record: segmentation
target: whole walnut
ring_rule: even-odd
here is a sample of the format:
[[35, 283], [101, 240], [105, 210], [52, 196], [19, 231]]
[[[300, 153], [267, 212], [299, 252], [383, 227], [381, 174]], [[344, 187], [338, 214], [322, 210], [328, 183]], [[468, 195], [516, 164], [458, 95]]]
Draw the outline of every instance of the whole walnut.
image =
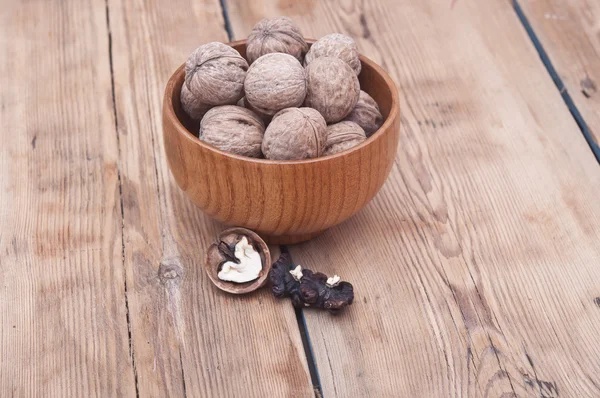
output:
[[383, 123], [383, 118], [378, 105], [372, 97], [367, 93], [361, 90], [360, 92], [359, 99], [353, 110], [344, 120], [352, 121], [356, 123], [361, 127], [362, 127], [368, 137], [369, 137], [380, 128]]
[[340, 121], [350, 113], [358, 101], [360, 89], [358, 78], [348, 64], [338, 58], [328, 57], [321, 57], [312, 61], [306, 69], [307, 79], [307, 91], [305, 105], [315, 109], [320, 112], [328, 123], [334, 123]]
[[304, 65], [307, 66], [316, 59], [322, 57], [332, 57], [339, 58], [347, 63], [354, 71], [358, 75], [361, 70], [361, 62], [356, 42], [351, 37], [337, 33], [324, 36], [313, 44], [307, 53], [304, 61]]
[[185, 91], [182, 87], [181, 98], [183, 109], [188, 113], [190, 117], [198, 119], [197, 116], [205, 112], [207, 107], [219, 105], [234, 104], [243, 96], [243, 86], [248, 68], [247, 62], [236, 50], [229, 46], [218, 42], [211, 42], [198, 47], [188, 58], [185, 65]]
[[349, 121], [344, 121], [327, 126], [327, 131], [325, 149], [323, 155], [329, 155], [341, 152], [351, 148], [366, 140], [366, 136], [364, 130], [356, 123]]
[[270, 159], [287, 160], [297, 160], [317, 157], [322, 155], [324, 148], [326, 136], [326, 123], [322, 116], [315, 110], [311, 108], [289, 108], [281, 111], [276, 114], [266, 130], [262, 144], [262, 151], [266, 158]]
[[216, 106], [209, 110], [204, 116], [200, 124], [199, 139], [214, 146], [221, 150], [244, 156], [253, 157], [261, 157], [261, 143], [263, 139], [265, 128], [263, 121], [253, 112], [245, 108], [232, 105]]
[[296, 24], [289, 17], [274, 17], [259, 21], [254, 27], [247, 40], [246, 55], [250, 64], [263, 55], [270, 53], [286, 53], [292, 55], [301, 62], [304, 55], [308, 49], [308, 46]]
[[301, 106], [306, 96], [306, 73], [299, 61], [291, 55], [282, 53], [273, 53], [262, 56], [250, 66], [244, 84], [245, 100], [258, 111], [267, 115], [273, 115], [282, 109]]

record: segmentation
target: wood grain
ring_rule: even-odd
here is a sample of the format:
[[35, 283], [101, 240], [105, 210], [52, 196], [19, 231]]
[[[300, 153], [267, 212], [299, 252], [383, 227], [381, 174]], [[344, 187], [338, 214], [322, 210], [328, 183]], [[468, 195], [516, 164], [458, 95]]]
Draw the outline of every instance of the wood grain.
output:
[[114, 78], [120, 143], [124, 215], [125, 257], [132, 338], [139, 396], [313, 396], [312, 387], [294, 312], [289, 303], [274, 301], [266, 289], [240, 298], [217, 290], [203, 271], [206, 250], [224, 227], [202, 213], [177, 186], [167, 166], [162, 137], [161, 105], [164, 88], [169, 77], [198, 45], [214, 40], [226, 41], [219, 1], [124, 2], [111, 0], [109, 4], [113, 43]]
[[305, 310], [306, 320], [325, 396], [393, 396], [594, 397], [600, 395], [600, 343], [595, 335], [600, 326], [599, 291], [600, 227], [600, 169], [508, 1], [457, 1], [452, 9], [447, 1], [311, 1], [265, 0], [249, 3], [229, 0], [230, 19], [237, 38], [242, 38], [261, 17], [285, 14], [295, 19], [305, 36], [316, 37], [338, 31], [355, 37], [362, 52], [388, 69], [400, 87], [403, 130], [396, 163], [385, 186], [375, 199], [355, 217], [314, 240], [291, 248], [296, 263], [331, 274], [336, 273], [355, 284], [356, 303], [341, 317]]
[[600, 2], [593, 0], [564, 1], [556, 0], [530, 0], [518, 2], [525, 16], [534, 29], [535, 33], [562, 81], [564, 88], [572, 99], [583, 118], [596, 144], [600, 145]]
[[117, 164], [117, 143], [114, 129], [105, 6], [103, 2], [73, 1], [50, 2], [33, 0], [25, 2], [2, 2], [0, 18], [0, 135], [2, 142], [0, 150], [0, 333], [0, 396], [81, 397], [131, 396], [135, 394], [134, 376], [128, 343], [125, 296]]

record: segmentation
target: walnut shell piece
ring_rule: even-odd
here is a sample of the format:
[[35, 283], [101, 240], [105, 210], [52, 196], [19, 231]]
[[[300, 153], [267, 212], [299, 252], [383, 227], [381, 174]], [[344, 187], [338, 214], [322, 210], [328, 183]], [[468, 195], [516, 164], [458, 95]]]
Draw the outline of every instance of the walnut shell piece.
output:
[[251, 64], [263, 55], [271, 53], [284, 53], [289, 54], [301, 62], [304, 55], [308, 49], [308, 45], [304, 39], [297, 25], [289, 17], [275, 17], [261, 20], [254, 27], [247, 40], [246, 55], [249, 63]]
[[330, 125], [327, 128], [326, 144], [325, 145], [324, 156], [342, 152], [355, 146], [366, 140], [366, 136], [364, 130], [356, 123], [349, 121], [343, 121], [338, 123]]
[[[261, 239], [259, 235], [252, 231], [241, 227], [234, 227], [221, 232], [216, 242], [209, 247], [206, 254], [205, 270], [209, 278], [217, 288], [232, 294], [243, 294], [251, 292], [260, 288], [267, 282], [272, 265], [270, 252], [266, 243]], [[218, 278], [218, 272], [225, 261], [227, 261], [229, 256], [227, 252], [222, 250], [224, 248], [232, 249], [236, 243], [240, 241], [242, 237], [246, 237], [248, 241], [260, 255], [262, 264], [262, 270], [260, 271], [258, 279], [243, 283], [236, 283], [222, 280]]]
[[265, 125], [258, 115], [251, 111], [242, 107], [231, 105], [226, 105], [213, 108], [206, 113], [200, 124], [199, 139], [225, 151], [244, 156], [253, 157], [257, 158], [261, 156], [261, 145], [265, 129]]
[[243, 96], [243, 87], [248, 67], [247, 61], [232, 47], [218, 42], [211, 42], [198, 47], [188, 58], [185, 65], [185, 81], [186, 91], [182, 90], [181, 100], [184, 110], [190, 110], [189, 116], [193, 118], [198, 115], [197, 110], [212, 106], [234, 104]]
[[320, 57], [333, 57], [341, 59], [349, 65], [358, 76], [361, 70], [361, 63], [358, 48], [353, 38], [339, 33], [334, 33], [322, 37], [311, 46], [305, 57], [304, 64], [307, 67], [311, 62]]
[[245, 99], [250, 105], [261, 113], [268, 115], [273, 115], [282, 109], [301, 106], [306, 96], [306, 74], [304, 69], [297, 59], [288, 54], [278, 53], [263, 55], [250, 66], [244, 83]]
[[338, 58], [328, 57], [320, 57], [311, 62], [306, 69], [307, 81], [307, 92], [305, 102], [305, 106], [313, 108], [320, 112], [328, 123], [334, 123], [340, 121], [350, 113], [358, 101], [360, 89], [358, 78], [354, 72], [347, 63]]
[[317, 157], [322, 155], [325, 143], [327, 126], [325, 121], [321, 115], [315, 110], [311, 108], [289, 108], [281, 111], [276, 114], [266, 130], [262, 144], [262, 151], [267, 159], [288, 160], [298, 160]]
[[367, 137], [369, 137], [379, 129], [383, 123], [383, 118], [378, 105], [374, 99], [367, 93], [361, 90], [360, 92], [359, 99], [353, 110], [344, 120], [356, 122], [365, 132]]

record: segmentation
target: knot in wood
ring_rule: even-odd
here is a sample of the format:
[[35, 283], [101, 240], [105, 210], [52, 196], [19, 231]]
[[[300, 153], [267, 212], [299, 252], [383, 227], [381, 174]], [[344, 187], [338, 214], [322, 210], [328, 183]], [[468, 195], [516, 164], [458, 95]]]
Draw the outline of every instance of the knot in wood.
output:
[[158, 271], [158, 276], [160, 280], [163, 285], [167, 283], [178, 282], [183, 278], [184, 274], [184, 270], [181, 264], [179, 259], [169, 259], [161, 261]]

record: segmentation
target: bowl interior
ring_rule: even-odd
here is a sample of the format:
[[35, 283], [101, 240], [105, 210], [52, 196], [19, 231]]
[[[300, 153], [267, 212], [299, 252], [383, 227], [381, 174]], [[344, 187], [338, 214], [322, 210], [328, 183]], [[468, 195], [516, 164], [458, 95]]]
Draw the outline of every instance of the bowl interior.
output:
[[[386, 81], [385, 73], [374, 62], [363, 56], [361, 56], [362, 69], [359, 78], [361, 89], [369, 94], [377, 103], [384, 118], [384, 125], [389, 117], [394, 101], [393, 99], [395, 87], [391, 81]], [[183, 111], [180, 100], [180, 94], [185, 75], [182, 65], [176, 73], [179, 74], [172, 95], [172, 99], [173, 108], [178, 119], [188, 132], [195, 137], [198, 137], [199, 129], [199, 123], [193, 120]], [[246, 44], [245, 40], [229, 43], [246, 59]], [[364, 144], [373, 139], [382, 128], [380, 128], [378, 132], [374, 133]], [[310, 46], [314, 43], [314, 40], [307, 40]]]

